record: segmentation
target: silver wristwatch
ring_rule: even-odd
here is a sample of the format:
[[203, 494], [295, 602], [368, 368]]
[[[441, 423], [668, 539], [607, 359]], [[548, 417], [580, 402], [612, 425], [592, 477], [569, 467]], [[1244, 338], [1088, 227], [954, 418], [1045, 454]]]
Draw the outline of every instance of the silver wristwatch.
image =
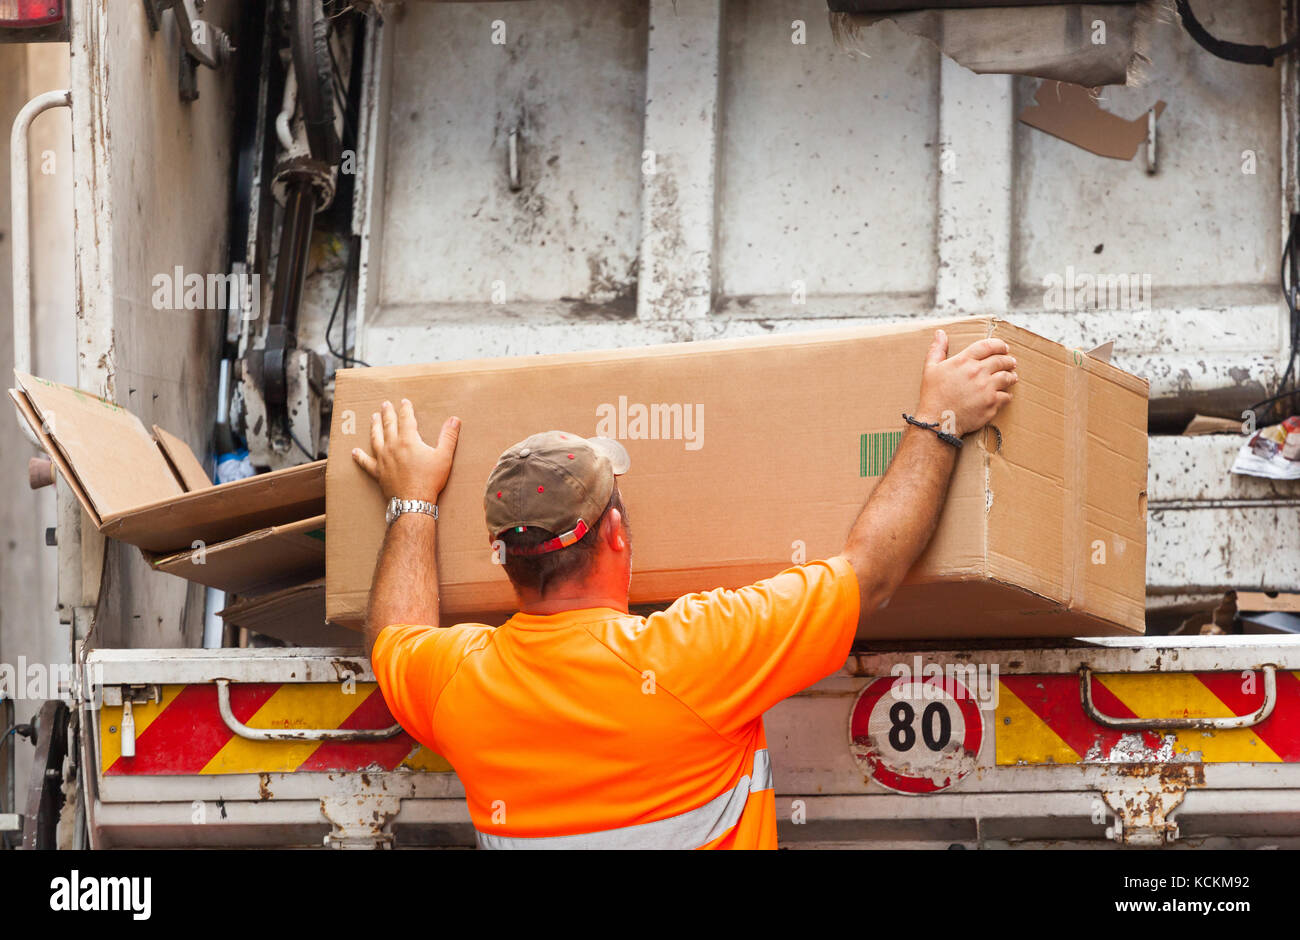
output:
[[416, 512], [424, 513], [438, 519], [438, 508], [436, 504], [424, 500], [414, 499], [401, 499], [393, 496], [388, 503], [386, 514], [386, 522], [390, 525], [400, 515], [405, 513]]

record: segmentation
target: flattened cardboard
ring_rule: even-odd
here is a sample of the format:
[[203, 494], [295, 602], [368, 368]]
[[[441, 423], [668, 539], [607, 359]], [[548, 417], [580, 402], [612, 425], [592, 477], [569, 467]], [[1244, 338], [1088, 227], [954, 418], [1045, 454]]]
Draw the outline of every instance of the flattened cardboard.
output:
[[101, 533], [157, 555], [188, 551], [196, 541], [211, 545], [271, 526], [287, 524], [322, 514], [325, 507], [325, 460], [318, 461], [218, 485], [199, 487], [196, 470], [202, 472], [197, 459], [185, 443], [161, 429], [156, 442], [139, 420], [120, 406], [82, 391], [16, 372], [20, 387], [9, 395]]
[[[1015, 399], [986, 431], [965, 439], [936, 536], [888, 607], [864, 617], [858, 635], [865, 638], [1084, 636], [1144, 631], [1147, 382], [996, 318], [986, 317], [607, 351], [342, 371], [337, 374], [332, 453], [328, 463], [327, 618], [341, 625], [359, 627], [385, 528], [381, 493], [349, 456], [352, 446], [369, 447], [365, 420], [344, 433], [343, 415], [371, 415], [384, 400], [411, 399], [423, 433], [432, 436], [450, 413], [464, 419], [455, 464], [440, 501], [438, 564], [444, 623], [471, 612], [514, 610], [514, 597], [503, 571], [493, 561], [483, 517], [483, 486], [498, 455], [511, 444], [544, 428], [619, 437], [631, 454], [631, 471], [620, 480], [633, 538], [632, 604], [663, 604], [691, 591], [740, 586], [770, 576], [797, 561], [829, 557], [840, 552], [849, 528], [881, 474], [919, 390], [922, 361], [937, 325], [948, 330], [951, 354], [990, 334], [1005, 339], [1019, 362]], [[675, 404], [656, 412], [666, 433], [649, 436], [636, 408]], [[702, 418], [688, 435], [686, 413]]]
[[211, 487], [215, 485], [199, 460], [192, 450], [184, 441], [157, 425], [152, 425], [152, 431], [157, 442], [174, 473], [186, 492], [190, 492]]
[[219, 590], [242, 595], [256, 595], [282, 589], [323, 575], [325, 558], [325, 517], [321, 515], [287, 525], [270, 527], [228, 540], [164, 556], [145, 555], [154, 568]]
[[184, 492], [159, 448], [138, 418], [117, 404], [70, 387], [16, 372], [18, 382], [47, 438], [52, 442], [79, 482], [79, 495], [88, 502], [87, 509], [95, 519], [107, 519], [114, 511], [180, 495]]
[[277, 639], [296, 646], [322, 647], [331, 646], [354, 646], [358, 641], [357, 633], [325, 622], [325, 587], [323, 577], [258, 597], [242, 597], [217, 614], [229, 624]]
[[185, 550], [196, 540], [210, 544], [230, 539], [269, 525], [282, 525], [323, 513], [325, 508], [325, 464], [323, 460], [254, 476], [141, 506], [105, 519], [101, 529], [104, 534], [155, 553]]

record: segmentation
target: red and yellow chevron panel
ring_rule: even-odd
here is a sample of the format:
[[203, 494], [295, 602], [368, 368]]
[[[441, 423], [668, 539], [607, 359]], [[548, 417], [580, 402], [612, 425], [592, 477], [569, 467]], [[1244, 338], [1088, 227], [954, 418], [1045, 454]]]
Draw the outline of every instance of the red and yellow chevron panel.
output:
[[[220, 718], [215, 684], [163, 685], [161, 702], [132, 706], [136, 732], [135, 758], [121, 757], [121, 721], [124, 708], [103, 706], [100, 711], [101, 772], [106, 776], [384, 771], [452, 772], [450, 764], [404, 732], [380, 742], [259, 742], [237, 737]], [[231, 710], [239, 721], [255, 729], [378, 729], [390, 727], [394, 721], [376, 683], [357, 683], [350, 695], [341, 685], [293, 683], [249, 683], [230, 686]]]
[[[1188, 730], [1140, 733], [1140, 738], [1093, 723], [1083, 710], [1077, 674], [1001, 676], [995, 724], [997, 765], [1187, 760], [1211, 763], [1242, 762], [1300, 762], [1300, 673], [1277, 671], [1277, 701], [1271, 716], [1253, 727], [1223, 731]], [[1101, 713], [1116, 717], [1176, 718], [1241, 716], [1255, 713], [1264, 703], [1263, 672], [1255, 672], [1249, 685], [1242, 672], [1200, 672], [1188, 673], [1097, 674], [1092, 677], [1092, 700]]]

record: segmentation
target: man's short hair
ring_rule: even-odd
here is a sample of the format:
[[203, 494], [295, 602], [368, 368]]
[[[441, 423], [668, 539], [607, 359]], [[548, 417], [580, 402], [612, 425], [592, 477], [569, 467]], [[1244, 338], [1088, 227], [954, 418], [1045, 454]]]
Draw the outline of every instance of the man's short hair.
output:
[[598, 519], [578, 541], [564, 548], [537, 555], [515, 554], [512, 549], [529, 549], [555, 537], [556, 533], [537, 527], [527, 527], [521, 532], [510, 530], [499, 536], [505, 547], [504, 569], [515, 587], [530, 590], [544, 597], [548, 588], [585, 577], [591, 570], [598, 553], [601, 528], [611, 508], [617, 508], [626, 524], [626, 511], [623, 506], [616, 483], [608, 502]]

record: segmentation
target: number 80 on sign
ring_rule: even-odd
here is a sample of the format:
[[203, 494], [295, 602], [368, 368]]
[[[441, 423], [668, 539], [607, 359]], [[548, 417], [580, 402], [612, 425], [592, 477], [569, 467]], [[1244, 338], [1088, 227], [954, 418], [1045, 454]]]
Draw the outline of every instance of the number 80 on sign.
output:
[[958, 680], [936, 676], [930, 679], [883, 677], [872, 680], [862, 691], [855, 702], [850, 719], [850, 750], [856, 762], [872, 780], [891, 790], [913, 796], [946, 790], [975, 768], [984, 735], [983, 716], [974, 697]]

